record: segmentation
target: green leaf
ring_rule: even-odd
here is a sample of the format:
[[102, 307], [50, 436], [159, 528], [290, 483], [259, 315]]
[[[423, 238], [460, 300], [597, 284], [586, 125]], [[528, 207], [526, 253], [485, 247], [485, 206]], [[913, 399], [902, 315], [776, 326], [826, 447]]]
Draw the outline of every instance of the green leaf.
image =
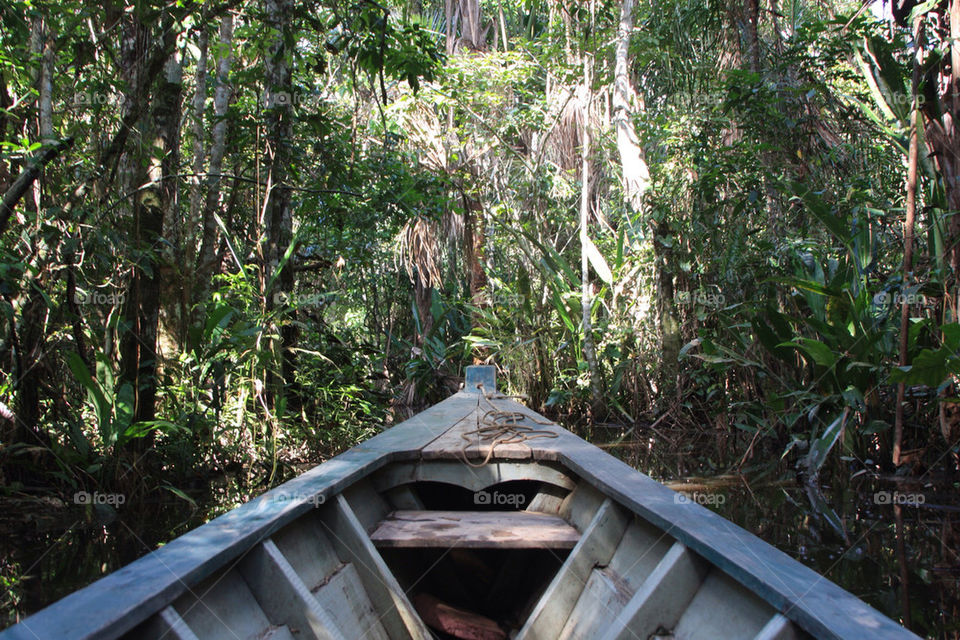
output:
[[107, 399], [99, 383], [92, 378], [81, 358], [76, 352], [70, 352], [67, 357], [67, 364], [78, 381], [87, 391], [88, 399], [93, 406], [101, 435], [105, 435], [104, 430], [109, 428], [111, 416], [111, 404]]
[[114, 418], [109, 439], [111, 444], [116, 440], [119, 433], [125, 435], [133, 420], [135, 405], [135, 396], [133, 386], [129, 383], [123, 383], [117, 392], [114, 401]]
[[183, 500], [189, 503], [193, 508], [197, 508], [198, 506], [195, 500], [194, 500], [183, 491], [171, 485], [163, 485], [163, 488], [170, 492], [174, 495]]
[[925, 385], [931, 387], [937, 387], [948, 378], [950, 374], [960, 374], [960, 360], [951, 349], [941, 348], [936, 350], [924, 349], [914, 358], [911, 365], [898, 367], [891, 371], [890, 380], [895, 383], [902, 383], [910, 385]]
[[613, 282], [613, 275], [610, 268], [596, 246], [591, 239], [587, 236], [584, 248], [587, 254], [588, 260], [603, 282], [612, 286]]
[[838, 440], [842, 430], [844, 414], [841, 414], [827, 427], [821, 435], [812, 442], [807, 458], [806, 465], [808, 470], [811, 475], [816, 475], [826, 460], [829, 453]]
[[795, 341], [782, 343], [777, 346], [792, 346], [803, 352], [815, 363], [825, 367], [829, 368], [835, 365], [838, 358], [837, 354], [829, 347], [821, 342], [810, 338], [799, 338]]

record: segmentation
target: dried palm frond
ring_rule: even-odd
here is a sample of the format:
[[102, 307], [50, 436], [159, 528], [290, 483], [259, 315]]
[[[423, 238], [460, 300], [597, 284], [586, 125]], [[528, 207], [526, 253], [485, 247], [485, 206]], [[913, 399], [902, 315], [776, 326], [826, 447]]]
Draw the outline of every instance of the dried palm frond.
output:
[[440, 252], [437, 240], [436, 225], [433, 221], [420, 217], [416, 217], [408, 221], [401, 231], [398, 237], [397, 255], [412, 283], [418, 278], [424, 286], [429, 287], [441, 281], [439, 266]]
[[443, 136], [443, 130], [436, 112], [421, 101], [412, 101], [409, 109], [399, 115], [402, 124], [409, 133], [409, 137], [415, 148], [419, 149], [422, 154], [420, 159], [424, 166], [439, 172], [447, 172], [449, 159]]

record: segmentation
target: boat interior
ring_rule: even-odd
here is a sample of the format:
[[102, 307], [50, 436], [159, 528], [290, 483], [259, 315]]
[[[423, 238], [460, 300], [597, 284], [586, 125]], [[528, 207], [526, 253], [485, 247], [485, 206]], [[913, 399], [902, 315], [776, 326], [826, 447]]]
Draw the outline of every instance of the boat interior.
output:
[[477, 467], [452, 458], [387, 463], [255, 545], [212, 575], [199, 577], [177, 599], [124, 636], [133, 639], [402, 639], [443, 638], [548, 640], [581, 638], [782, 640], [810, 637], [768, 603], [659, 528], [652, 525], [558, 464], [544, 461], [493, 461]]

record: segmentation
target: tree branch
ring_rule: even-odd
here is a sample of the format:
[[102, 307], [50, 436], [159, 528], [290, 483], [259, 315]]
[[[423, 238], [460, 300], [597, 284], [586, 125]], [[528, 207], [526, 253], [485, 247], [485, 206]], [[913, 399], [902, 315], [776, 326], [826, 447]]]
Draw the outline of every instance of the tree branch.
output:
[[40, 174], [43, 168], [63, 151], [73, 145], [73, 136], [58, 141], [48, 146], [33, 160], [6, 192], [0, 202], [0, 235], [4, 232], [14, 209]]

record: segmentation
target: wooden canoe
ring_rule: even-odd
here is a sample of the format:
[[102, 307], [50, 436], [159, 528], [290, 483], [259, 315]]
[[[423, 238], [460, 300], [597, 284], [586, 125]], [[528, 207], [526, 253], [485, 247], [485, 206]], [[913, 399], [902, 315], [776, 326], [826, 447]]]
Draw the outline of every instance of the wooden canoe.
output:
[[[917, 638], [912, 633], [820, 575], [709, 510], [690, 501], [519, 404], [494, 394], [492, 367], [470, 367], [465, 390], [244, 505], [192, 531], [0, 633], [0, 640], [128, 639], [392, 639], [457, 638], [537, 640], [570, 639], [680, 639]], [[497, 444], [493, 451], [475, 430], [488, 422], [492, 411], [532, 430], [529, 440]]]

